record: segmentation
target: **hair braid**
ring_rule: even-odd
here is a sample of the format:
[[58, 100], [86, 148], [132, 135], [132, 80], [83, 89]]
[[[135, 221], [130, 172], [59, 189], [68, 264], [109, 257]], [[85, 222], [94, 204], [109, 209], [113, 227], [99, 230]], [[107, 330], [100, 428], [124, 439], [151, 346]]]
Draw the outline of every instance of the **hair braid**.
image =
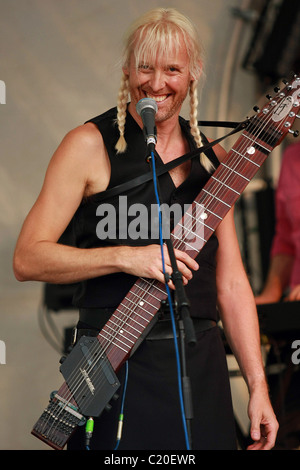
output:
[[[195, 80], [191, 82], [189, 93], [190, 93], [190, 128], [192, 136], [193, 136], [197, 146], [199, 149], [203, 145], [201, 136], [198, 124], [197, 112], [198, 108], [198, 95], [197, 88], [198, 82]], [[202, 152], [200, 155], [200, 161], [207, 171], [211, 171], [213, 168], [213, 166], [209, 159]]]
[[198, 126], [197, 112], [198, 106], [197, 81], [192, 81], [190, 85], [190, 91], [189, 89], [190, 97], [190, 123], [191, 133], [194, 138], [195, 141], [198, 148], [202, 146], [202, 141], [200, 132]]
[[125, 152], [127, 145], [124, 135], [125, 130], [126, 112], [129, 93], [128, 81], [128, 77], [123, 73], [122, 75], [120, 89], [118, 94], [117, 109], [117, 118], [116, 123], [117, 123], [120, 134], [119, 140], [117, 142], [115, 148], [119, 154], [120, 153]]

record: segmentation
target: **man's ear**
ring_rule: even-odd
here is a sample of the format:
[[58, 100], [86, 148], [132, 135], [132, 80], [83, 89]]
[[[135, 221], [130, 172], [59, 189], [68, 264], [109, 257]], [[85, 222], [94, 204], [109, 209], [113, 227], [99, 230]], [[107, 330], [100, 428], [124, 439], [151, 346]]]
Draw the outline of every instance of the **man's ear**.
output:
[[129, 77], [129, 70], [127, 65], [124, 65], [122, 68], [122, 70], [125, 76], [128, 77]]

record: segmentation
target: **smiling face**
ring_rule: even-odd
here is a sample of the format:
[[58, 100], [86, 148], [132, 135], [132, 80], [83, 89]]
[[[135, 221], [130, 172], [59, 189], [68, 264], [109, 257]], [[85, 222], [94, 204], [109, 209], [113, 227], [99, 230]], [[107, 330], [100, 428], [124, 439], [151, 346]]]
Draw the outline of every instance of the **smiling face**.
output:
[[146, 97], [152, 98], [157, 102], [158, 109], [156, 116], [156, 122], [159, 123], [179, 114], [182, 104], [186, 97], [190, 86], [191, 78], [189, 67], [189, 60], [184, 42], [175, 51], [175, 47], [165, 58], [161, 53], [155, 61], [149, 57], [149, 61], [144, 59], [136, 64], [135, 54], [131, 54], [129, 67], [124, 67], [123, 71], [129, 78], [129, 87], [131, 98], [130, 112], [136, 116], [135, 107], [139, 100]]
[[[178, 130], [178, 117], [183, 101], [190, 90], [190, 122], [192, 133], [198, 146], [202, 145], [197, 118], [197, 88], [200, 78], [203, 74], [202, 48], [199, 39], [197, 30], [190, 20], [173, 8], [156, 8], [144, 14], [131, 25], [124, 38], [124, 47], [122, 56], [123, 72], [118, 96], [117, 109], [117, 123], [120, 135], [115, 147], [118, 153], [124, 152], [127, 146], [125, 135], [125, 125], [129, 93], [132, 97], [128, 108], [131, 114], [142, 128], [142, 121], [136, 110], [136, 105], [141, 98], [151, 97], [156, 100], [158, 108], [156, 115], [157, 130], [167, 132], [166, 126], [170, 124], [168, 136], [172, 130], [172, 125], [177, 122]], [[162, 125], [164, 120], [166, 125]]]

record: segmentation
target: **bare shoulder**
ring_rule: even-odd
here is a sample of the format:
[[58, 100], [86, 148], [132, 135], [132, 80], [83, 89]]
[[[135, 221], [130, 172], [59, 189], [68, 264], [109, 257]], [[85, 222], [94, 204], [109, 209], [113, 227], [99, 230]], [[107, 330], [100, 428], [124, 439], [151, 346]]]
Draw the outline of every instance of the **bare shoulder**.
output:
[[84, 186], [83, 193], [87, 195], [104, 190], [108, 183], [110, 175], [110, 165], [103, 139], [101, 134], [94, 124], [88, 123], [79, 126], [69, 131], [65, 136], [58, 147], [53, 156], [48, 169], [49, 172], [59, 169], [63, 174], [67, 174], [71, 176], [74, 182], [79, 182]]
[[105, 151], [103, 140], [101, 134], [97, 128], [91, 123], [86, 123], [88, 124], [81, 125], [71, 130], [66, 134], [58, 148], [58, 151], [63, 150], [63, 151], [72, 152], [72, 155], [75, 156], [84, 158], [85, 156], [89, 157], [95, 155], [95, 151], [100, 153]]
[[97, 127], [92, 123], [88, 123], [80, 125], [72, 130], [67, 134], [67, 138], [68, 137], [84, 141], [85, 144], [94, 145], [96, 145], [103, 141], [101, 134]]
[[[213, 146], [213, 149], [220, 163], [221, 162], [222, 162], [227, 154], [226, 150], [219, 144], [217, 144]], [[213, 139], [209, 138], [207, 138], [210, 143], [213, 142]]]
[[226, 150], [220, 145], [218, 143], [215, 147], [215, 152], [218, 159], [221, 163], [223, 161], [227, 154]]
[[67, 133], [57, 148], [49, 163], [40, 193], [35, 203], [27, 216], [20, 235], [20, 243], [25, 244], [37, 240], [48, 240], [57, 241], [71, 219], [81, 202], [83, 197], [92, 193], [106, 189], [110, 174], [108, 165], [105, 169], [105, 149], [99, 131], [92, 126], [84, 125], [76, 128]]

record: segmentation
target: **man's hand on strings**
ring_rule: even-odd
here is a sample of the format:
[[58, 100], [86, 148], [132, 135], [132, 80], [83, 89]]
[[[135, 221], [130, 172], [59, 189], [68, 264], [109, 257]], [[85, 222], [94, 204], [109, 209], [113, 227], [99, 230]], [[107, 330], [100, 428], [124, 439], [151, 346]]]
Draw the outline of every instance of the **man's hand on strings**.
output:
[[[143, 247], [132, 247], [124, 246], [120, 247], [120, 270], [136, 276], [150, 278], [165, 283], [165, 277], [163, 272], [162, 253], [160, 245], [153, 244]], [[193, 276], [193, 272], [199, 268], [198, 263], [186, 253], [178, 249], [174, 249], [174, 252], [177, 263], [178, 270], [182, 275], [183, 283], [186, 285]], [[165, 273], [170, 277], [173, 271], [167, 247], [164, 244], [163, 250]], [[170, 288], [174, 288], [173, 281], [170, 279], [168, 283]]]

